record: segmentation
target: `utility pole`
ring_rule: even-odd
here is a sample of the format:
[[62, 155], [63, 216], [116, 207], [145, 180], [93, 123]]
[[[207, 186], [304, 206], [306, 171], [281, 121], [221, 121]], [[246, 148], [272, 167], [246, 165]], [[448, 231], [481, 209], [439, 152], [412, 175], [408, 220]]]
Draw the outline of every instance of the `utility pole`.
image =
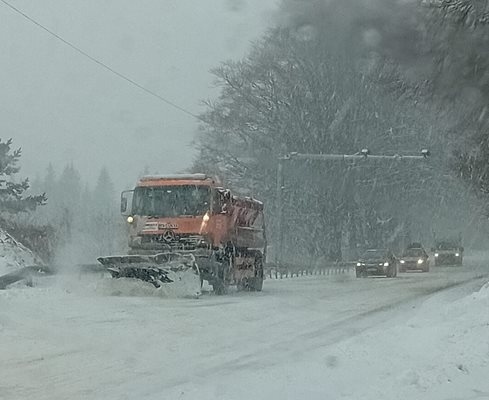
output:
[[369, 150], [365, 148], [358, 153], [350, 155], [334, 154], [321, 154], [301, 153], [293, 152], [285, 155], [278, 158], [277, 173], [276, 198], [277, 222], [277, 237], [275, 258], [276, 263], [280, 265], [282, 261], [283, 245], [284, 238], [282, 221], [283, 219], [283, 190], [285, 189], [284, 174], [284, 163], [294, 160], [340, 161], [354, 160], [363, 161], [380, 161], [391, 160], [395, 161], [412, 160], [425, 160], [431, 155], [428, 149], [422, 149], [420, 155], [402, 155], [398, 154], [390, 155], [371, 155]]

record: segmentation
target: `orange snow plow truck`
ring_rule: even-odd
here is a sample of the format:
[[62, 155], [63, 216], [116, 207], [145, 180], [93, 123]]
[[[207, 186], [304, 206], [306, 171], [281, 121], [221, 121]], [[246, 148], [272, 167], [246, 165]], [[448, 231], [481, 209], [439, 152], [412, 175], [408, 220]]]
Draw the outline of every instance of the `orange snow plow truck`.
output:
[[200, 295], [202, 283], [206, 279], [217, 294], [225, 294], [229, 285], [236, 285], [239, 290], [261, 291], [263, 283], [266, 242], [263, 208], [263, 202], [247, 197], [241, 198], [220, 186], [218, 180], [204, 174], [145, 176], [139, 180], [134, 190], [121, 192], [121, 213], [128, 218], [129, 255], [101, 257], [97, 260], [116, 278], [133, 278], [148, 282], [156, 288], [168, 285], [182, 286], [185, 293]]

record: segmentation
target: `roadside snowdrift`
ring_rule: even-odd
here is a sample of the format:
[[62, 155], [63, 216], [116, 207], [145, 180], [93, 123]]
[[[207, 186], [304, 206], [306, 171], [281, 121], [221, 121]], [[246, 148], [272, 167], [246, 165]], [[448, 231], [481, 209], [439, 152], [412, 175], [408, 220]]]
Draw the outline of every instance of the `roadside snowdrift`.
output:
[[377, 399], [485, 399], [489, 398], [489, 319], [489, 283], [478, 291], [457, 301], [450, 301], [450, 293], [442, 293], [431, 298], [413, 311], [413, 315], [404, 322], [384, 329], [372, 330], [339, 345], [334, 356], [344, 360], [343, 373], [351, 372], [349, 378], [345, 380], [338, 376], [338, 380], [343, 380], [342, 391], [346, 397], [356, 398]]
[[39, 264], [40, 260], [27, 248], [2, 229], [0, 227], [0, 276], [14, 271], [24, 267]]

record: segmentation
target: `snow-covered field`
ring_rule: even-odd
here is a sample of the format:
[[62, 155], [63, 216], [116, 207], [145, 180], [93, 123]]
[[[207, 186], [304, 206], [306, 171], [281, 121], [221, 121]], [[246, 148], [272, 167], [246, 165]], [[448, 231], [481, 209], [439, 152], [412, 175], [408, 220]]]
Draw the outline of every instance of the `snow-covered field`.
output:
[[0, 399], [9, 399], [380, 399], [488, 399], [489, 393], [489, 287], [482, 287], [489, 273], [489, 263], [468, 259], [464, 268], [437, 268], [428, 274], [412, 273], [400, 275], [398, 279], [357, 279], [352, 276], [320, 276], [266, 281], [262, 293], [231, 293], [225, 296], [204, 295], [199, 299], [179, 299], [145, 295], [145, 288], [121, 286], [101, 280], [99, 276], [64, 275], [39, 279], [35, 288], [18, 287], [0, 292]]

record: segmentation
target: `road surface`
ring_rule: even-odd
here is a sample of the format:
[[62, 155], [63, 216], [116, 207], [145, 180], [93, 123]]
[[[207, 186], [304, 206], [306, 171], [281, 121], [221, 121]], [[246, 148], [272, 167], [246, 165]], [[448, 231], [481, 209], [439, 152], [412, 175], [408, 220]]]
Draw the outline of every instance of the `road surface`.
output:
[[[328, 386], [327, 374], [319, 378], [317, 365], [311, 367], [311, 381], [296, 382], [298, 365], [304, 366], [319, 353], [326, 354], [324, 369], [334, 368], [338, 356], [328, 356], [328, 351], [339, 343], [385, 324], [391, 325], [408, 317], [412, 310], [435, 293], [455, 287], [464, 293], [479, 287], [488, 280], [489, 269], [485, 262], [467, 260], [465, 267], [435, 268], [429, 273], [404, 273], [393, 279], [379, 278], [357, 279], [352, 275], [312, 276], [279, 280], [266, 280], [262, 293], [231, 293], [224, 296], [204, 295], [199, 299], [183, 299], [143, 296], [137, 285], [131, 289], [101, 280], [98, 276], [65, 275], [41, 279], [34, 288], [16, 287], [0, 292], [0, 399], [7, 399], [226, 399], [270, 398], [284, 390], [293, 398], [321, 398], [320, 385]], [[309, 392], [314, 386], [319, 392]], [[351, 371], [353, 377], [359, 371]]]

